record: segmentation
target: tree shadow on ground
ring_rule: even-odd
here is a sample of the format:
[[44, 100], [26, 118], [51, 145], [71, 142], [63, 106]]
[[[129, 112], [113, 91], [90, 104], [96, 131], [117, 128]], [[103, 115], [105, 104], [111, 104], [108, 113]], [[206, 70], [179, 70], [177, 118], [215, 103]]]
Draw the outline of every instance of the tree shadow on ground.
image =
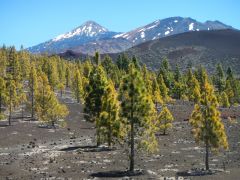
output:
[[181, 176], [185, 177], [190, 176], [203, 176], [216, 174], [218, 172], [222, 172], [218, 170], [213, 170], [197, 169], [193, 169], [191, 170], [181, 171], [176, 173], [177, 176]]
[[75, 150], [83, 152], [98, 152], [109, 151], [113, 151], [117, 149], [115, 147], [109, 148], [111, 147], [101, 146], [91, 145], [87, 145], [85, 146], [73, 146], [61, 149], [60, 150], [60, 151], [64, 151], [66, 152], [71, 151], [75, 151]]
[[0, 127], [7, 127], [11, 125], [8, 124], [0, 124]]
[[119, 177], [117, 178], [121, 177], [125, 177], [138, 176], [144, 175], [144, 171], [140, 170], [130, 171], [126, 170], [128, 171], [124, 170], [126, 171], [111, 171], [101, 172], [93, 173], [90, 175], [91, 177], [102, 178], [106, 177], [110, 178]]

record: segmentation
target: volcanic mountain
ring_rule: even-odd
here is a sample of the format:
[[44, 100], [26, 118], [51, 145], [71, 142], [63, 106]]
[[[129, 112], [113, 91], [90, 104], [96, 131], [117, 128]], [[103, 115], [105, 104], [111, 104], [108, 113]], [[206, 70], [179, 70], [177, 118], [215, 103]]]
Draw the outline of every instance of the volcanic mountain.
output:
[[191, 18], [173, 17], [164, 19], [155, 21], [149, 24], [130, 31], [125, 33], [121, 33], [110, 31], [102, 26], [93, 21], [88, 21], [76, 28], [69, 32], [60, 35], [50, 40], [35, 46], [28, 48], [29, 51], [33, 53], [44, 53], [46, 52], [51, 54], [58, 53], [62, 53], [68, 50], [72, 50], [73, 52], [92, 55], [95, 51], [99, 51], [101, 53], [116, 53], [125, 51], [129, 48], [147, 41], [153, 40], [169, 36], [186, 32], [196, 31], [226, 29], [233, 29], [232, 27], [224, 24], [218, 21], [207, 21], [203, 23], [197, 21]]

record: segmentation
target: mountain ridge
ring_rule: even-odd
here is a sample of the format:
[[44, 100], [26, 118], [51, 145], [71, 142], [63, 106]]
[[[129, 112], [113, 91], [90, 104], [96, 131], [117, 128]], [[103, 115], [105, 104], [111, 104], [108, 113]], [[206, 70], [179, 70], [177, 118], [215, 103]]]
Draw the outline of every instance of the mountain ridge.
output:
[[46, 52], [51, 54], [56, 53], [61, 53], [68, 50], [85, 54], [93, 54], [97, 50], [101, 53], [116, 53], [121, 52], [129, 48], [147, 41], [162, 38], [164, 37], [191, 31], [213, 30], [224, 29], [234, 29], [232, 26], [226, 25], [219, 21], [207, 21], [203, 23], [199, 22], [196, 20], [189, 17], [185, 18], [179, 16], [175, 17], [171, 17], [155, 21], [144, 26], [142, 26], [130, 31], [121, 33], [119, 32], [110, 31], [106, 28], [93, 21], [88, 21], [68, 32], [60, 35], [50, 40], [27, 49], [33, 53], [42, 53]]

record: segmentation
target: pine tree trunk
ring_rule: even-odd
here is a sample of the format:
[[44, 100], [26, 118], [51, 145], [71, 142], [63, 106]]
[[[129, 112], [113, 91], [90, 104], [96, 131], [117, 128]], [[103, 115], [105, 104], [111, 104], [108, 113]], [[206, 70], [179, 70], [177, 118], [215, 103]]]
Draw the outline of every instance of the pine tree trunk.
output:
[[34, 117], [34, 92], [32, 90], [31, 101], [31, 119], [35, 118]]
[[33, 88], [34, 84], [33, 79], [32, 77], [32, 85], [31, 98], [31, 119], [35, 118], [34, 117], [34, 86]]
[[164, 126], [163, 135], [166, 135], [166, 120], [164, 120]]
[[9, 116], [8, 120], [9, 122], [9, 127], [11, 124], [11, 119], [12, 109], [11, 96], [10, 97], [10, 103]]
[[[111, 147], [112, 137], [112, 128], [110, 123], [109, 121], [108, 130], [108, 146]], [[110, 107], [108, 110], [109, 115], [109, 119], [111, 122], [111, 116]]]
[[112, 132], [111, 125], [109, 125], [109, 126], [108, 130], [109, 128], [108, 133], [108, 146], [111, 147], [112, 136]]
[[0, 95], [0, 115], [2, 112], [2, 95]]
[[[133, 171], [134, 171], [134, 129], [133, 114], [133, 110], [131, 110], [131, 124], [130, 139], [131, 142], [130, 143], [131, 148], [130, 157], [130, 169], [128, 170]], [[133, 107], [133, 100], [131, 103], [132, 106], [130, 107]]]
[[21, 111], [22, 109], [22, 121], [24, 118], [24, 113], [23, 104], [23, 100], [22, 102], [22, 106]]
[[55, 124], [53, 120], [52, 120], [51, 124], [52, 122], [52, 127], [55, 128]]
[[[99, 125], [99, 121], [97, 117], [96, 122], [96, 129], [97, 143], [97, 147], [101, 146], [100, 145], [100, 136]], [[98, 117], [99, 117], [99, 116], [98, 115]]]
[[206, 169], [208, 172], [209, 168], [209, 160], [208, 162], [209, 154], [209, 145], [207, 140], [206, 143], [206, 150], [205, 163]]
[[131, 133], [130, 131], [131, 135], [130, 139], [131, 137], [131, 147], [130, 162], [130, 171], [134, 171], [134, 124], [132, 119], [131, 124]]

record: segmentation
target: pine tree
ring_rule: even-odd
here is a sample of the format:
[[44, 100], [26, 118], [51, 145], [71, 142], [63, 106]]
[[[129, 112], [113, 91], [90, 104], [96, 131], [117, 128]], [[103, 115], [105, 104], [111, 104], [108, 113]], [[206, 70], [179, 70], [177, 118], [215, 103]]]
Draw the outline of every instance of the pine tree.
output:
[[163, 104], [163, 99], [161, 95], [161, 90], [160, 92], [159, 86], [157, 82], [156, 77], [153, 77], [152, 88], [152, 99], [155, 105], [156, 108], [156, 110], [159, 104]]
[[72, 88], [74, 95], [77, 101], [77, 103], [79, 103], [81, 98], [82, 98], [83, 92], [82, 82], [80, 73], [79, 69], [76, 69], [74, 75], [73, 79]]
[[95, 65], [98, 66], [101, 64], [101, 60], [99, 52], [95, 52], [94, 61]]
[[163, 79], [165, 84], [168, 89], [171, 89], [173, 85], [173, 74], [172, 74], [168, 59], [165, 56], [162, 61], [158, 76], [158, 78], [159, 80], [161, 75]]
[[227, 72], [227, 80], [231, 80], [233, 77], [233, 72], [231, 67], [228, 67]]
[[35, 98], [37, 89], [37, 85], [38, 79], [37, 81], [37, 76], [35, 68], [35, 66], [33, 63], [31, 66], [29, 77], [29, 85], [28, 83], [30, 93], [31, 103], [31, 118], [34, 119], [34, 115], [35, 109], [34, 111], [35, 107], [34, 107], [35, 105]]
[[8, 54], [7, 69], [8, 79], [14, 80], [16, 84], [19, 82], [20, 78], [20, 66], [18, 57], [17, 53], [15, 49], [15, 47], [10, 47], [9, 53]]
[[230, 104], [234, 104], [234, 94], [233, 89], [231, 84], [231, 80], [227, 80], [226, 83], [225, 90], [223, 91], [227, 94]]
[[142, 120], [143, 124], [142, 133], [141, 130], [139, 134], [141, 138], [139, 145], [140, 149], [141, 148], [149, 153], [153, 153], [157, 151], [158, 149], [158, 141], [156, 135], [156, 133], [158, 129], [156, 125], [156, 123], [157, 111], [151, 96], [152, 95], [148, 94], [144, 96], [144, 99], [143, 104], [144, 104], [143, 108], [145, 113]]
[[62, 82], [58, 84], [58, 90], [60, 91], [60, 95], [62, 98], [65, 88], [64, 82], [63, 84]]
[[184, 82], [183, 79], [182, 75], [179, 69], [179, 67], [177, 64], [174, 74], [174, 78], [173, 87], [172, 94], [173, 92], [173, 97], [177, 99], [183, 99], [185, 97], [186, 87]]
[[91, 60], [86, 60], [82, 65], [82, 69], [83, 75], [85, 78], [89, 78], [91, 72], [93, 68], [93, 66], [90, 61]]
[[172, 127], [172, 122], [174, 119], [171, 113], [167, 107], [166, 105], [164, 106], [163, 107], [160, 113], [157, 118], [157, 126], [159, 129], [159, 130], [163, 131], [163, 135], [166, 135], [167, 128], [168, 129]]
[[172, 86], [174, 86], [172, 91], [173, 95], [174, 98], [177, 99], [183, 99], [185, 96], [185, 90], [186, 88], [184, 83], [180, 81], [181, 82], [175, 81], [174, 80], [174, 85]]
[[107, 139], [108, 146], [111, 147], [113, 141], [113, 137], [117, 138], [118, 139], [123, 137], [124, 135], [123, 123], [121, 121], [119, 116], [120, 106], [118, 99], [118, 95], [114, 87], [114, 85], [112, 81], [110, 79], [102, 97], [102, 110], [100, 114], [100, 126], [103, 132], [102, 133], [103, 136], [107, 138], [104, 139]]
[[85, 117], [88, 121], [95, 122], [96, 126], [97, 146], [99, 146], [101, 142], [100, 133], [100, 121], [99, 123], [100, 118], [100, 114], [102, 110], [102, 98], [104, 94], [105, 89], [107, 85], [107, 79], [106, 74], [102, 66], [100, 64], [99, 66], [95, 66], [93, 70], [91, 72], [89, 78], [89, 83], [86, 89], [87, 93], [88, 92], [86, 97], [85, 100], [85, 105], [84, 112], [86, 113]]
[[132, 59], [132, 63], [135, 67], [136, 69], [140, 70], [141, 68], [138, 60], [135, 55], [134, 57], [133, 55]]
[[147, 91], [150, 92], [152, 91], [152, 81], [150, 73], [147, 68], [145, 64], [144, 64], [142, 68], [141, 74], [142, 72], [143, 80], [144, 80]]
[[109, 57], [111, 56], [106, 55], [108, 56], [105, 56], [103, 61], [101, 62], [103, 63], [101, 63], [105, 70], [108, 76], [112, 73], [111, 72], [113, 69], [114, 64], [113, 63], [111, 58]]
[[57, 69], [57, 65], [55, 59], [50, 59], [52, 60], [48, 62], [48, 69], [47, 73], [49, 84], [53, 90], [57, 87], [59, 81]]
[[[58, 85], [58, 89], [59, 88], [59, 84], [61, 84], [60, 86], [61, 86], [63, 85], [64, 87], [67, 80], [66, 79], [66, 62], [63, 60], [59, 58], [58, 57], [57, 62], [58, 77], [59, 81], [57, 87]], [[65, 87], [61, 88], [64, 89], [64, 88]]]
[[13, 109], [16, 108], [17, 104], [18, 106], [18, 100], [16, 88], [16, 82], [14, 80], [10, 80], [7, 85], [7, 94], [8, 92], [7, 97], [8, 97], [7, 102], [9, 112], [9, 116], [8, 121], [9, 121], [9, 125], [11, 125], [12, 113]]
[[232, 68], [228, 68], [227, 73], [227, 77], [226, 84], [224, 92], [225, 90], [225, 92], [228, 96], [229, 102], [230, 100], [230, 104], [235, 104], [240, 103], [240, 81], [236, 79], [231, 69]]
[[63, 118], [65, 118], [67, 116], [68, 112], [67, 107], [64, 105], [59, 103], [58, 99], [57, 98], [52, 90], [51, 86], [49, 84], [47, 77], [43, 72], [40, 76], [39, 81], [38, 88], [36, 96], [36, 106], [35, 104], [36, 114], [37, 116], [40, 121], [50, 124], [53, 128], [57, 122], [61, 122], [62, 123]]
[[6, 77], [6, 73], [7, 67], [6, 69], [7, 63], [7, 50], [6, 49], [2, 47], [0, 50], [0, 77]]
[[221, 103], [223, 107], [227, 108], [231, 106], [230, 105], [227, 94], [224, 92], [221, 93], [221, 97], [220, 100], [221, 98]]
[[48, 103], [48, 112], [47, 116], [49, 120], [47, 121], [53, 126], [51, 127], [55, 127], [56, 122], [57, 123], [60, 123], [61, 126], [64, 126], [65, 124], [64, 119], [69, 113], [69, 112], [67, 108], [64, 104], [60, 104], [55, 95], [54, 94], [53, 92], [50, 97], [50, 101]]
[[200, 86], [198, 81], [192, 73], [192, 71], [190, 70], [188, 70], [187, 77], [187, 83], [186, 81], [187, 87], [187, 95], [189, 100], [194, 102], [197, 103], [200, 101], [201, 94], [200, 93]]
[[191, 115], [190, 121], [189, 121], [193, 128], [192, 131], [193, 134], [197, 143], [202, 142], [205, 144], [206, 154], [205, 158], [205, 162], [206, 170], [209, 170], [209, 164], [208, 160], [209, 156], [209, 149], [216, 150], [217, 150], [222, 147], [226, 149], [228, 148], [228, 146], [227, 137], [225, 133], [224, 124], [221, 122], [220, 113], [218, 109], [218, 104], [217, 99], [214, 93], [214, 89], [212, 85], [208, 82], [207, 76], [206, 74], [202, 80], [203, 85], [202, 90], [201, 95], [202, 93], [200, 104], [195, 104], [194, 110], [193, 111]]
[[221, 64], [217, 64], [216, 71], [214, 78], [214, 82], [219, 93], [222, 93], [224, 91], [225, 81], [224, 76], [224, 72]]
[[171, 99], [170, 98], [168, 94], [169, 90], [165, 84], [163, 78], [163, 76], [161, 75], [159, 76], [158, 77], [158, 82], [161, 95], [164, 101], [167, 102]]
[[18, 85], [17, 94], [18, 98], [17, 96], [19, 103], [20, 104], [21, 104], [22, 119], [23, 121], [24, 115], [24, 105], [26, 101], [27, 103], [27, 98], [26, 94], [24, 90], [24, 84], [22, 83]]
[[[143, 80], [141, 75], [139, 71], [134, 67], [136, 65], [130, 64], [129, 68], [128, 73], [123, 79], [122, 84], [120, 88], [120, 97], [122, 110], [121, 117], [124, 118], [130, 127], [129, 131], [130, 145], [130, 166], [129, 170], [134, 171], [135, 142], [134, 138], [137, 133], [139, 134], [138, 130], [142, 126], [143, 130], [149, 128], [141, 135], [144, 137], [154, 137], [150, 140], [156, 140], [154, 134], [154, 128], [149, 127], [154, 127], [153, 119], [155, 119], [156, 112], [152, 101], [151, 96], [147, 95]], [[149, 142], [145, 140], [142, 143], [144, 147], [149, 147], [158, 143], [155, 141]]]
[[66, 83], [65, 81], [66, 88], [69, 88], [71, 83], [71, 76], [70, 69], [69, 65], [67, 65], [65, 75]]
[[6, 84], [5, 80], [1, 77], [0, 78], [0, 121], [2, 118], [3, 120], [5, 116], [4, 115], [2, 109], [3, 105], [6, 101], [6, 94], [7, 96], [6, 88]]
[[22, 81], [27, 79], [30, 71], [30, 57], [28, 53], [22, 48], [24, 47], [21, 47], [21, 49], [19, 53], [19, 64], [21, 72], [20, 73], [21, 79]]
[[125, 71], [129, 70], [128, 69], [128, 67], [130, 63], [130, 61], [126, 54], [121, 54], [123, 55], [119, 55], [117, 59], [117, 62], [116, 63], [119, 69]]

